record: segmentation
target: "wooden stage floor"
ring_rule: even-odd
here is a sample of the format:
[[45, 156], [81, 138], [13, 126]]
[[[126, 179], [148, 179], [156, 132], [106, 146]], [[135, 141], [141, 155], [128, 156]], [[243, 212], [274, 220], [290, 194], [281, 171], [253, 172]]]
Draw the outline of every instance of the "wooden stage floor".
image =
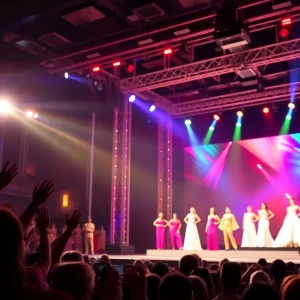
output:
[[[244, 262], [253, 263], [257, 262], [259, 258], [264, 258], [270, 263], [277, 259], [281, 259], [287, 262], [293, 262], [300, 265], [300, 257], [298, 253], [299, 249], [285, 249], [281, 250], [277, 248], [278, 249], [265, 249], [261, 250], [255, 249], [232, 251], [226, 251], [222, 250], [216, 251], [210, 251], [206, 250], [198, 251], [167, 250], [147, 250], [147, 254], [114, 255], [108, 255], [113, 260], [123, 260], [127, 261], [138, 260], [169, 261], [179, 261], [182, 256], [188, 254], [198, 254], [201, 258], [210, 262], [217, 262], [222, 259], [226, 258], [233, 262]], [[100, 258], [102, 255], [91, 255], [91, 257]]]

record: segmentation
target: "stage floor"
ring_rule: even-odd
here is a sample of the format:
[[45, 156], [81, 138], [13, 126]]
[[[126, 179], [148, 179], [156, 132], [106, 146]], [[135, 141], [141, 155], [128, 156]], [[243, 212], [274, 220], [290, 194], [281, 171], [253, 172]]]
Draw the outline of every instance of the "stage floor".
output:
[[[257, 262], [259, 258], [264, 258], [270, 263], [277, 259], [281, 259], [286, 262], [293, 262], [300, 265], [300, 257], [298, 253], [298, 249], [288, 250], [258, 250], [254, 249], [252, 250], [224, 251], [225, 250], [213, 251], [204, 250], [200, 251], [193, 251], [171, 250], [147, 250], [147, 254], [113, 255], [108, 256], [113, 260], [142, 260], [165, 261], [179, 261], [182, 256], [188, 254], [198, 254], [201, 258], [210, 262], [217, 262], [222, 259], [226, 258], [233, 262], [244, 262], [253, 263]], [[102, 256], [100, 255], [92, 255], [92, 257], [99, 258]]]

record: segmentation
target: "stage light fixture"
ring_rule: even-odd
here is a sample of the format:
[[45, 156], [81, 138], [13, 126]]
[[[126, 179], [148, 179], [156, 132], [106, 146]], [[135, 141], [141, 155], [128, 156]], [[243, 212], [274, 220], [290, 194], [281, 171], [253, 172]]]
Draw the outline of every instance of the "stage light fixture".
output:
[[131, 95], [129, 98], [129, 102], [131, 102], [131, 103], [135, 101], [136, 100], [136, 96], [135, 95]]
[[6, 114], [11, 112], [12, 110], [12, 106], [8, 101], [2, 100], [4, 101], [0, 101], [0, 114]]
[[64, 74], [64, 78], [67, 79], [69, 78], [69, 76], [68, 72], [65, 72]]
[[26, 112], [26, 117], [28, 118], [32, 118], [34, 114], [33, 111], [30, 110]]
[[287, 16], [286, 16], [282, 18], [280, 22], [279, 35], [283, 39], [288, 37], [290, 33], [292, 22], [292, 21], [291, 17]]
[[192, 120], [190, 119], [186, 119], [185, 121], [185, 125], [191, 125], [192, 124]]
[[270, 111], [268, 107], [264, 107], [263, 109], [263, 113], [266, 114], [268, 114]]
[[262, 167], [261, 164], [257, 164], [257, 168], [261, 169], [262, 171]]
[[173, 49], [169, 48], [164, 50], [164, 54], [167, 55], [172, 54], [172, 50]]
[[132, 64], [128, 64], [126, 67], [126, 69], [128, 73], [132, 73], [134, 70], [135, 69], [133, 65]]
[[150, 112], [154, 112], [156, 108], [157, 107], [153, 104], [152, 104], [149, 109]]
[[241, 111], [237, 111], [237, 116], [239, 117], [243, 117], [243, 112]]
[[220, 115], [216, 114], [214, 114], [213, 118], [215, 119], [213, 120], [219, 121], [220, 119]]
[[99, 72], [100, 71], [100, 67], [98, 66], [96, 66], [92, 68], [92, 71], [95, 72]]
[[292, 102], [291, 101], [288, 105], [288, 108], [292, 110], [295, 108], [295, 104]]
[[121, 62], [119, 61], [117, 61], [113, 63], [113, 66], [116, 67], [121, 65]]

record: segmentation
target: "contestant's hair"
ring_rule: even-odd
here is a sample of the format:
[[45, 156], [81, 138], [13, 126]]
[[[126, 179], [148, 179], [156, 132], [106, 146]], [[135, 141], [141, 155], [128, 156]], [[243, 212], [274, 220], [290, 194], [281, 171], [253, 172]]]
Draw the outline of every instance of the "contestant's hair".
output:
[[213, 208], [213, 214], [216, 215], [217, 215], [217, 211], [216, 211], [215, 207], [211, 207], [212, 210]]
[[264, 202], [261, 203], [265, 205], [266, 212], [267, 211], [269, 211], [269, 209], [268, 205]]

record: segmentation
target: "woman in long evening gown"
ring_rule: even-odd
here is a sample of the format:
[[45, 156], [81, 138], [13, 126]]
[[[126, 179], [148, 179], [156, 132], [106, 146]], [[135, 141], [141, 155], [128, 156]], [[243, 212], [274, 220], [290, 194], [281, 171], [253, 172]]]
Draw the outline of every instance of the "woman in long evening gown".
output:
[[219, 250], [218, 235], [218, 228], [217, 224], [220, 220], [219, 216], [218, 216], [214, 207], [213, 206], [210, 210], [210, 214], [209, 214], [206, 227], [207, 239], [207, 250]]
[[274, 241], [270, 232], [269, 228], [270, 224], [269, 220], [274, 217], [274, 214], [269, 210], [267, 205], [264, 203], [261, 204], [261, 208], [262, 209], [258, 210], [258, 217], [259, 219], [258, 224], [257, 239], [256, 243], [257, 247], [272, 247], [274, 242]]
[[190, 208], [190, 213], [186, 216], [184, 220], [187, 225], [186, 230], [183, 249], [186, 250], [192, 251], [197, 250], [202, 250], [200, 239], [198, 232], [197, 225], [201, 220], [199, 216], [197, 214], [195, 208], [191, 207], [193, 208]]
[[300, 208], [297, 204], [296, 206], [294, 199], [290, 197], [290, 205], [287, 209], [287, 213], [282, 226], [273, 245], [275, 247], [299, 247], [300, 245], [300, 220], [297, 213], [299, 213], [300, 212]]
[[173, 213], [173, 217], [172, 218], [168, 223], [168, 224], [170, 228], [169, 232], [170, 234], [170, 238], [171, 242], [172, 250], [178, 249], [182, 249], [182, 238], [180, 232], [181, 226], [181, 222], [178, 218], [176, 213]]
[[224, 238], [225, 250], [229, 250], [230, 248], [230, 243], [231, 243], [233, 248], [237, 251], [237, 244], [235, 239], [233, 235], [233, 232], [239, 228], [239, 226], [234, 215], [231, 212], [231, 208], [227, 207], [226, 206], [225, 213], [220, 221], [219, 229], [223, 231]]
[[73, 250], [82, 252], [82, 230], [79, 224], [75, 230], [74, 230], [72, 235], [73, 241]]
[[162, 212], [161, 211], [158, 215], [158, 217], [153, 223], [153, 224], [156, 228], [156, 246], [157, 250], [161, 250], [165, 249], [165, 230], [168, 224], [169, 223], [165, 220]]
[[256, 247], [256, 233], [255, 222], [258, 221], [258, 216], [254, 213], [252, 211], [252, 207], [250, 206], [247, 207], [247, 211], [244, 215], [243, 220], [243, 235], [242, 240], [241, 247]]

